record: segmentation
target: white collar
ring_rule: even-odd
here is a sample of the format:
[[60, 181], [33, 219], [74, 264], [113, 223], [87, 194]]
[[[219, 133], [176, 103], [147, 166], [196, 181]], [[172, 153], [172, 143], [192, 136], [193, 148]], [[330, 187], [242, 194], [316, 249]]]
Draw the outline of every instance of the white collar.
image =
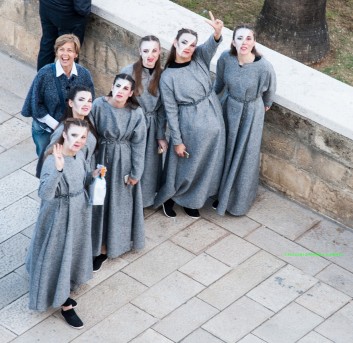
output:
[[[56, 68], [56, 77], [58, 77], [65, 73], [61, 65], [59, 60], [57, 60], [55, 64]], [[78, 74], [76, 66], [76, 64], [74, 61], [70, 75], [70, 78], [72, 75], [76, 75], [77, 76]]]

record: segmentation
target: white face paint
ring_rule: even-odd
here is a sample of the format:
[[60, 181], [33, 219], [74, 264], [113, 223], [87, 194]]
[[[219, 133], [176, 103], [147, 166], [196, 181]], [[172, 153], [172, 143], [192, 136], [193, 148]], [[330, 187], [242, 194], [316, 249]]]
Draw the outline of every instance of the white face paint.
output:
[[152, 68], [154, 67], [160, 55], [160, 48], [159, 44], [155, 41], [143, 41], [140, 47], [140, 54], [142, 58], [143, 64], [145, 67]]
[[67, 135], [65, 132], [63, 133], [64, 141], [64, 147], [73, 152], [76, 152], [80, 150], [85, 144], [87, 139], [87, 135], [88, 133], [87, 128], [75, 125], [71, 125], [68, 130]]
[[73, 115], [74, 118], [78, 118], [82, 116], [87, 116], [91, 110], [92, 106], [92, 96], [91, 92], [85, 91], [80, 91], [76, 93], [74, 100], [69, 99], [69, 105], [72, 109]]
[[133, 92], [131, 89], [132, 85], [131, 82], [125, 79], [122, 79], [118, 78], [112, 88], [113, 101], [125, 104], [128, 98], [132, 96]]
[[[236, 31], [233, 43], [236, 48], [237, 52], [240, 53], [243, 51], [247, 53], [250, 47], [251, 47], [250, 52], [255, 44], [253, 33], [250, 29], [245, 28], [241, 28]], [[246, 44], [247, 48], [247, 50], [245, 47]], [[244, 46], [242, 49], [243, 44]]]
[[196, 46], [196, 37], [193, 35], [189, 33], [183, 33], [178, 40], [175, 47], [176, 47], [176, 51], [179, 56], [182, 56], [183, 52], [187, 49], [192, 48], [192, 54]]

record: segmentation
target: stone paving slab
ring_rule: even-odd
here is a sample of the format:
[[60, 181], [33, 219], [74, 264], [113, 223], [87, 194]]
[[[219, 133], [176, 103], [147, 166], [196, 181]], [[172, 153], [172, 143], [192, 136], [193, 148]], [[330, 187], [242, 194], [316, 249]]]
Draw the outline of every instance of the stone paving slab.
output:
[[0, 129], [1, 145], [7, 149], [8, 149], [31, 137], [31, 127], [27, 124], [17, 118], [13, 118], [0, 125]]
[[332, 264], [323, 270], [323, 271], [316, 275], [317, 278], [321, 280], [321, 281], [350, 296], [353, 297], [353, 274], [346, 270], [336, 265]]
[[24, 229], [35, 223], [38, 215], [39, 203], [28, 197], [25, 197], [15, 202], [1, 211], [0, 212], [0, 242], [4, 241], [9, 238], [13, 236]]
[[10, 331], [1, 326], [0, 327], [0, 339], [1, 343], [6, 343], [11, 341], [15, 338], [18, 337]]
[[291, 240], [295, 239], [318, 223], [323, 218], [311, 211], [277, 194], [270, 192], [262, 192], [246, 216], [260, 223]]
[[330, 339], [336, 343], [342, 343], [353, 342], [353, 303], [351, 302], [344, 307], [329, 318], [323, 323], [318, 327], [314, 330], [322, 335]]
[[10, 273], [15, 269], [19, 267], [24, 263], [27, 252], [30, 242], [29, 238], [21, 234], [17, 234], [4, 242], [0, 244], [0, 278]]
[[12, 116], [1, 110], [0, 111], [0, 124], [12, 118]]
[[28, 292], [28, 282], [22, 277], [15, 273], [11, 273], [0, 279], [0, 294], [7, 296], [0, 297], [0, 310]]
[[202, 329], [198, 329], [180, 342], [182, 343], [224, 343], [224, 341], [223, 341], [206, 331]]
[[75, 339], [71, 342], [94, 343], [98, 342], [117, 343], [126, 343], [135, 337], [155, 323], [157, 319], [136, 307], [130, 304], [128, 304], [109, 316], [102, 322], [97, 325]]
[[[343, 227], [334, 222], [326, 220], [323, 220], [314, 228], [306, 233], [295, 241], [300, 244], [317, 253], [325, 254], [325, 258], [346, 269], [353, 273], [353, 231]], [[335, 254], [340, 254], [340, 256], [332, 256]]]
[[[255, 328], [273, 315], [273, 312], [254, 301], [246, 297], [242, 297], [205, 324], [201, 327], [203, 328], [226, 342], [233, 343], [249, 333]], [[251, 322], [249, 319], [251, 316]]]
[[27, 173], [19, 169], [16, 171], [5, 177], [0, 180], [0, 210], [4, 209], [3, 208], [13, 204], [14, 202], [18, 200], [37, 189], [39, 184], [39, 180]]
[[256, 329], [254, 330], [254, 334], [269, 343], [292, 343], [301, 338], [323, 321], [324, 319], [301, 306], [295, 303], [292, 303], [275, 315], [266, 322]]
[[162, 334], [172, 340], [178, 342], [191, 333], [219, 312], [218, 310], [206, 303], [196, 298], [193, 298], [185, 304], [181, 306], [163, 319], [153, 327], [156, 331]]
[[265, 227], [260, 227], [244, 238], [250, 242], [267, 251], [303, 271], [311, 275], [315, 275], [329, 265], [330, 262], [319, 256], [290, 256], [290, 254], [309, 254], [311, 251], [271, 230]]
[[24, 100], [24, 99], [6, 89], [2, 88], [0, 91], [2, 95], [0, 98], [0, 108], [5, 112], [10, 115], [14, 115], [20, 112], [22, 108]]
[[148, 329], [141, 335], [132, 340], [131, 343], [173, 343], [173, 341], [172, 341], [153, 330], [152, 329]]
[[252, 334], [249, 334], [239, 341], [237, 342], [242, 343], [266, 343], [265, 341], [259, 338]]
[[311, 331], [310, 333], [298, 341], [297, 343], [331, 343], [334, 342], [326, 338], [314, 331]]
[[219, 240], [223, 237], [229, 234], [227, 230], [225, 230], [217, 225], [203, 219], [199, 219], [194, 223], [190, 226], [177, 234], [173, 237], [171, 239], [173, 242], [183, 247], [193, 253], [198, 254], [205, 250], [209, 246]]
[[37, 159], [37, 155], [36, 155], [32, 140], [30, 138], [23, 141], [4, 152], [0, 154], [0, 178], [1, 178], [11, 173], [33, 161]]
[[260, 303], [275, 312], [277, 312], [298, 297], [315, 284], [318, 280], [306, 274], [292, 266], [287, 265], [259, 285], [248, 293], [247, 294], [248, 297]]
[[222, 310], [244, 295], [263, 281], [265, 280], [279, 269], [284, 266], [285, 263], [277, 258], [263, 251], [260, 251], [230, 272], [212, 284], [198, 295], [199, 298], [221, 310]]
[[134, 299], [131, 303], [144, 310], [157, 318], [162, 318], [171, 312], [204, 289], [204, 286], [188, 277], [178, 272], [175, 272], [150, 288], [138, 297]]
[[216, 244], [210, 248], [206, 250], [206, 253], [210, 255], [224, 263], [232, 267], [234, 267], [238, 265], [260, 250], [259, 248], [241, 238], [238, 237], [233, 234], [224, 238]]
[[328, 318], [330, 316], [350, 301], [352, 298], [341, 292], [323, 283], [318, 282], [310, 289], [298, 298], [296, 300], [297, 303], [303, 306], [324, 318]]
[[166, 241], [137, 260], [131, 263], [123, 269], [123, 272], [144, 284], [151, 287], [153, 285], [192, 259], [195, 255], [169, 241]]
[[21, 168], [23, 170], [27, 172], [33, 176], [35, 176], [36, 173], [37, 159], [32, 162]]
[[179, 267], [179, 271], [183, 273], [206, 286], [208, 286], [231, 270], [232, 269], [228, 266], [205, 253], [202, 253], [180, 268]]

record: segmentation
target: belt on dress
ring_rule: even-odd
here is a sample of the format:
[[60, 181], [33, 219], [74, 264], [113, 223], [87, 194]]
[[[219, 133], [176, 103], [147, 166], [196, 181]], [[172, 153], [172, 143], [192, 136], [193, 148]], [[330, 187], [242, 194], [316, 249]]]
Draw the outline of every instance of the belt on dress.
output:
[[238, 102], [245, 103], [245, 104], [256, 101], [259, 97], [260, 99], [260, 96], [257, 97], [252, 99], [246, 100], [248, 99], [243, 99], [233, 96], [229, 93], [228, 92], [228, 96]]
[[72, 193], [64, 194], [55, 195], [55, 198], [63, 198], [67, 199], [78, 196], [79, 195], [83, 193], [84, 191], [85, 193], [85, 189], [82, 189], [77, 192]]
[[195, 106], [197, 105], [206, 99], [210, 96], [213, 90], [212, 87], [205, 96], [198, 100], [191, 102], [187, 103], [183, 102], [178, 102], [177, 104], [180, 106]]
[[99, 144], [108, 144], [106, 145], [115, 144], [123, 144], [130, 145], [130, 142], [127, 140], [110, 139], [104, 138], [99, 141]]

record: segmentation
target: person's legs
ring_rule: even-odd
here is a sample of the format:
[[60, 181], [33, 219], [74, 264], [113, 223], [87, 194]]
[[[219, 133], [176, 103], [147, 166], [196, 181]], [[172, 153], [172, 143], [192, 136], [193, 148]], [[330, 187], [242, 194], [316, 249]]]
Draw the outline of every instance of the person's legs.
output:
[[50, 143], [50, 139], [51, 133], [47, 131], [41, 127], [40, 123], [35, 120], [33, 120], [32, 125], [32, 137], [34, 142], [36, 146], [36, 150], [37, 156], [41, 156], [41, 155], [49, 144]]
[[41, 2], [39, 11], [40, 15], [42, 30], [42, 36], [40, 44], [40, 50], [38, 55], [37, 64], [37, 71], [47, 64], [54, 62], [55, 58], [54, 47], [55, 41], [58, 37], [58, 29], [54, 22], [53, 23], [52, 17], [56, 15], [52, 10], [47, 8]]

